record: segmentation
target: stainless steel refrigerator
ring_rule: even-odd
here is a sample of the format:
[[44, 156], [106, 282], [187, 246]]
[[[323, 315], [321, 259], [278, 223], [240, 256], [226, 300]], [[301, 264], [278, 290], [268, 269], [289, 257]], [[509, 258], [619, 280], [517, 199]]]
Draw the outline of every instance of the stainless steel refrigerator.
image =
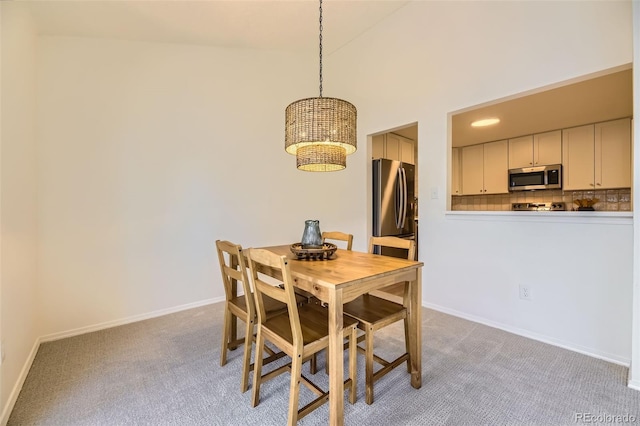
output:
[[[374, 159], [372, 172], [373, 180], [373, 236], [395, 236], [403, 238], [416, 240], [415, 212], [416, 200], [414, 191], [415, 183], [415, 165], [387, 159]], [[407, 255], [406, 251], [384, 247], [381, 254], [405, 258]], [[376, 247], [378, 254], [380, 248]]]

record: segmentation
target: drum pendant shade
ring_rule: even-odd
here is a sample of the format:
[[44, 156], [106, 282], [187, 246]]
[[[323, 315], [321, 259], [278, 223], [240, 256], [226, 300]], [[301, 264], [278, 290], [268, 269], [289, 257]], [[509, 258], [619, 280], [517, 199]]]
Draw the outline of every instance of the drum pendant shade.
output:
[[346, 156], [355, 152], [357, 148], [357, 111], [354, 105], [344, 100], [340, 99], [322, 96], [322, 0], [320, 0], [320, 97], [300, 99], [288, 105], [285, 111], [285, 152], [296, 156], [297, 168], [304, 171], [332, 171], [341, 170], [346, 167]]

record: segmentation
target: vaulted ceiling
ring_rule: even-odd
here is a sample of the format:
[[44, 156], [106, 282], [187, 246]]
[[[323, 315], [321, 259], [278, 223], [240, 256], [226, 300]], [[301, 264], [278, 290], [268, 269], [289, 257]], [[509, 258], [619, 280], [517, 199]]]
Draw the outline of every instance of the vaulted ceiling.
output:
[[[123, 39], [124, 40], [193, 44], [237, 48], [300, 51], [313, 49], [318, 46], [319, 16], [319, 2], [306, 0], [195, 0], [140, 0], [134, 1], [120, 0], [80, 0], [62, 1], [40, 0], [18, 0], [27, 2], [32, 12], [39, 34]], [[403, 0], [348, 1], [342, 0], [323, 0], [323, 47], [328, 54], [342, 47], [408, 3]]]
[[[17, 0], [29, 5], [39, 35], [52, 35], [119, 39], [123, 40], [190, 44], [249, 49], [268, 49], [317, 54], [319, 6], [318, 1], [302, 0], [137, 0], [78, 0], [62, 1], [40, 0]], [[463, 146], [632, 115], [631, 69], [616, 73], [522, 96], [469, 108], [453, 115], [453, 146]], [[406, 5], [410, 1], [398, 0], [323, 0], [323, 51], [328, 54], [341, 48]], [[500, 125], [474, 130], [469, 125], [473, 120], [493, 115], [501, 119]], [[412, 126], [396, 132], [417, 140], [417, 126]]]

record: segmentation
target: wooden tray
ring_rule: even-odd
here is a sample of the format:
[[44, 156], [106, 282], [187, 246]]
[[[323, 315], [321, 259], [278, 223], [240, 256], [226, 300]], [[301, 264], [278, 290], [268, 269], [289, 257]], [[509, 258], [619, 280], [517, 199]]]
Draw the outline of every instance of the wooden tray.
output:
[[293, 254], [300, 260], [330, 260], [332, 255], [334, 254], [337, 249], [337, 245], [330, 243], [323, 243], [322, 248], [304, 249], [301, 243], [293, 243], [290, 248]]

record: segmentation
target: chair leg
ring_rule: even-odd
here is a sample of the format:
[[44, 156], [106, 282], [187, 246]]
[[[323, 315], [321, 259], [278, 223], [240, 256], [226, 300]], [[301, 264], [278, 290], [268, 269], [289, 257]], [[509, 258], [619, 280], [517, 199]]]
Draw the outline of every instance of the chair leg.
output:
[[253, 338], [254, 320], [252, 319], [246, 318], [245, 324], [246, 324], [244, 348], [243, 366], [241, 384], [241, 392], [243, 393], [248, 390], [248, 384], [250, 368], [251, 357], [251, 353]]
[[262, 359], [264, 350], [264, 338], [262, 335], [260, 328], [258, 330], [256, 341], [256, 346], [254, 368], [254, 378], [252, 392], [252, 404], [255, 408], [259, 403], [259, 393], [261, 382]]
[[311, 374], [315, 375], [317, 372], [317, 353], [312, 355], [310, 360], [309, 367], [310, 374]]
[[374, 361], [373, 354], [373, 335], [374, 331], [372, 326], [367, 326], [367, 329], [365, 333], [365, 357], [366, 361], [365, 364], [366, 376], [365, 380], [366, 384], [365, 400], [368, 405], [372, 404], [374, 399], [373, 390], [374, 381], [373, 374]]
[[350, 404], [355, 404], [357, 397], [357, 386], [356, 388], [357, 380], [357, 329], [355, 325], [353, 325], [349, 337], [349, 375], [351, 382], [349, 397]]
[[[405, 351], [407, 354], [411, 354], [409, 341], [410, 343], [409, 331], [409, 327], [408, 318], [405, 317], [404, 320], [405, 345]], [[409, 356], [406, 361], [407, 371], [410, 375], [411, 371], [411, 357]]]
[[224, 321], [222, 337], [222, 342], [220, 352], [220, 365], [222, 366], [226, 365], [227, 359], [227, 354], [231, 331], [232, 314], [225, 303]]
[[293, 426], [297, 425], [298, 415], [299, 394], [302, 368], [302, 358], [301, 354], [297, 354], [297, 356], [292, 357], [291, 370], [291, 379], [289, 401], [288, 426]]

